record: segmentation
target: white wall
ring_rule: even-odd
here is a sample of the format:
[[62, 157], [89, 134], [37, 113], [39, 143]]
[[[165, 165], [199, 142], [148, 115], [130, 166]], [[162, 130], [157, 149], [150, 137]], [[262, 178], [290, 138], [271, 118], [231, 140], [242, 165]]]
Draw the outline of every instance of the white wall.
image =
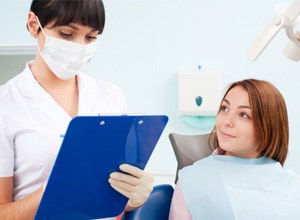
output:
[[[288, 60], [280, 53], [287, 41], [283, 31], [279, 34], [255, 63], [248, 61], [244, 55], [246, 50], [274, 15], [274, 5], [283, 1], [271, 0], [243, 0], [132, 0], [105, 0], [107, 19], [105, 30], [100, 39], [99, 52], [90, 64], [87, 71], [96, 76], [116, 83], [124, 90], [129, 105], [132, 112], [152, 114], [165, 114], [169, 116], [169, 123], [148, 165], [148, 170], [166, 173], [174, 173], [176, 168], [176, 161], [168, 137], [168, 133], [173, 132], [189, 134], [202, 133], [203, 130], [194, 128], [182, 123], [177, 114], [177, 73], [184, 71], [195, 71], [200, 64], [206, 70], [222, 70], [224, 87], [228, 82], [251, 77], [268, 80], [275, 84], [282, 92], [286, 100], [289, 111], [290, 123], [290, 150], [286, 166], [300, 173], [300, 161], [297, 157], [300, 153], [300, 118], [298, 114], [300, 107], [298, 100], [300, 75], [299, 70], [299, 64]], [[24, 29], [23, 22], [18, 14], [23, 14], [28, 8], [15, 5], [14, 12], [3, 14], [1, 6], [0, 11], [0, 24], [2, 29], [4, 15], [10, 17], [9, 26], [5, 28], [8, 35], [4, 34], [0, 35], [0, 45], [19, 29]], [[28, 37], [26, 31], [14, 37], [16, 42], [21, 42]], [[1, 71], [5, 71], [5, 67], [1, 67]]]
[[17, 45], [34, 43], [34, 39], [28, 33], [26, 26], [27, 20], [27, 15], [30, 8], [31, 0], [0, 0], [0, 22], [1, 32], [0, 41], [0, 45], [11, 45], [15, 44]]
[[296, 97], [300, 76], [298, 72], [298, 63], [290, 61], [280, 53], [287, 42], [283, 30], [273, 41], [257, 62], [253, 63], [246, 59], [245, 52], [257, 36], [274, 15], [274, 5], [283, 1], [266, 0], [262, 1], [256, 0], [252, 1], [194, 0], [129, 0], [125, 1], [115, 0], [106, 0], [105, 4], [107, 13], [107, 25], [103, 35], [100, 39], [100, 51], [89, 67], [89, 71], [95, 75], [115, 82], [123, 88], [132, 111], [136, 112], [166, 114], [170, 117], [170, 121], [161, 140], [152, 157], [149, 164], [149, 169], [156, 170], [174, 171], [176, 164], [170, 144], [167, 137], [169, 132], [176, 132], [189, 134], [203, 132], [202, 130], [196, 129], [183, 124], [177, 114], [177, 73], [184, 71], [195, 71], [200, 64], [206, 70], [222, 70], [224, 87], [228, 82], [240, 79], [252, 77], [268, 80], [275, 84], [282, 91], [288, 105], [290, 120], [290, 151], [286, 166], [300, 172], [300, 163], [298, 159], [300, 139], [297, 134], [300, 126], [300, 117], [296, 116], [300, 106], [297, 101]]

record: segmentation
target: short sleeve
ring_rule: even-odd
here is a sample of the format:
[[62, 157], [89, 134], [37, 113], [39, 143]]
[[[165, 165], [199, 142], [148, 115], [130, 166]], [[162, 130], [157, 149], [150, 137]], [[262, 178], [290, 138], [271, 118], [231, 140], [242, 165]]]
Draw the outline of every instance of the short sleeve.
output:
[[0, 177], [8, 177], [13, 176], [14, 166], [14, 150], [12, 145], [9, 140], [7, 133], [7, 127], [5, 121], [4, 121], [2, 116], [0, 114]]

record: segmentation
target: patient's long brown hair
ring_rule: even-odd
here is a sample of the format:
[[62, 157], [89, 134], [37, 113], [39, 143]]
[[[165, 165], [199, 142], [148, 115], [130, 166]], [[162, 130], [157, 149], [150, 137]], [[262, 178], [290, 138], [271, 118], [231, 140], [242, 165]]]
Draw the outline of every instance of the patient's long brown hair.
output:
[[[252, 111], [254, 128], [258, 137], [259, 143], [257, 151], [261, 156], [265, 156], [273, 159], [279, 162], [282, 166], [286, 159], [288, 151], [289, 134], [288, 117], [286, 105], [283, 96], [275, 86], [266, 81], [254, 79], [241, 80], [230, 85], [222, 100], [223, 101], [229, 91], [236, 86], [241, 86], [248, 92], [249, 100]], [[214, 138], [214, 148], [218, 148], [219, 146], [217, 135], [215, 135], [215, 129], [214, 127], [210, 138]], [[220, 112], [221, 104], [219, 110]]]

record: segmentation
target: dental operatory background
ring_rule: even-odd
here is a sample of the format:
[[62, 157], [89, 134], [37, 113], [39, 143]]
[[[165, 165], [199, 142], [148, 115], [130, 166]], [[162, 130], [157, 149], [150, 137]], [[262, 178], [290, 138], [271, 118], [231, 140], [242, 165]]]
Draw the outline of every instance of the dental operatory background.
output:
[[[179, 108], [179, 74], [217, 74], [218, 83], [213, 84], [209, 89], [222, 91], [229, 82], [247, 78], [256, 78], [270, 81], [280, 89], [287, 103], [290, 127], [290, 149], [285, 167], [291, 169], [300, 174], [300, 104], [299, 100], [300, 88], [300, 64], [289, 59], [280, 52], [289, 41], [284, 31], [280, 31], [261, 55], [256, 62], [249, 61], [246, 56], [246, 51], [276, 13], [275, 6], [289, 1], [265, 0], [233, 0], [229, 1], [221, 0], [104, 0], [107, 23], [99, 42], [99, 51], [88, 67], [86, 72], [95, 74], [98, 78], [113, 82], [123, 88], [131, 113], [156, 114], [165, 114], [169, 116], [169, 122], [147, 166], [148, 170], [154, 174], [157, 182], [173, 182], [177, 163], [167, 135], [171, 132], [186, 134], [196, 134], [209, 132], [211, 128], [211, 120], [204, 116], [192, 114], [183, 115]], [[25, 62], [33, 58], [35, 41], [27, 31], [25, 22], [31, 0], [1, 0], [0, 15], [0, 80], [1, 84], [22, 70]], [[196, 104], [202, 101], [196, 94], [194, 98]], [[203, 100], [208, 99], [206, 94]]]

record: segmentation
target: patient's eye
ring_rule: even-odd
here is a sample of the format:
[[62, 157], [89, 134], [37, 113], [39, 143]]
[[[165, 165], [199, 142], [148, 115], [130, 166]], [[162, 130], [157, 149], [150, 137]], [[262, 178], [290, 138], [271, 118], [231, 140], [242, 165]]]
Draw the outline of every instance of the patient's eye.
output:
[[228, 111], [228, 107], [226, 105], [222, 105], [220, 109], [220, 112], [227, 112]]
[[250, 115], [249, 114], [245, 112], [241, 112], [240, 115], [242, 118], [247, 119], [251, 119]]
[[241, 117], [246, 119], [250, 119], [249, 115], [247, 113], [243, 112], [240, 114]]

